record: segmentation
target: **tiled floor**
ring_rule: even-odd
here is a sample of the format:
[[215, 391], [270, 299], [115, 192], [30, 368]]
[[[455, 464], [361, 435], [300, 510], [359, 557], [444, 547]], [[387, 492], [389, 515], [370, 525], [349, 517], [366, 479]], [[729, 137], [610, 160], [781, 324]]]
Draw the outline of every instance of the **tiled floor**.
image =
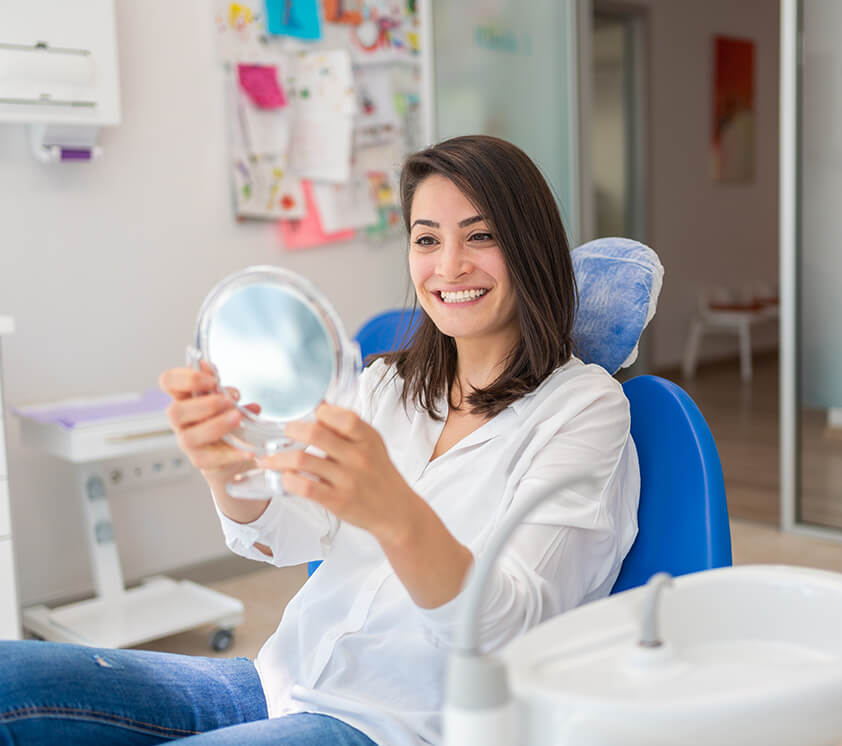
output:
[[776, 355], [755, 356], [753, 380], [749, 383], [742, 383], [736, 361], [700, 367], [696, 378], [688, 381], [668, 372], [661, 373], [682, 386], [697, 403], [712, 431], [722, 462], [731, 517], [764, 522], [777, 525], [779, 521], [779, 459], [778, 368]]

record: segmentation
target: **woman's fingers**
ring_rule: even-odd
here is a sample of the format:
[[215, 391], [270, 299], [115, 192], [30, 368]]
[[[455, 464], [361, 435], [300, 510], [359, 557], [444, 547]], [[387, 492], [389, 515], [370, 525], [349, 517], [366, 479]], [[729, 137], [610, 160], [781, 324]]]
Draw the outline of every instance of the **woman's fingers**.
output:
[[177, 433], [180, 443], [185, 451], [200, 448], [215, 443], [232, 431], [239, 425], [243, 414], [237, 409], [232, 407], [223, 412], [191, 426], [179, 429]]
[[243, 464], [243, 470], [254, 467], [254, 460], [248, 455], [221, 441], [196, 449], [185, 451], [194, 466], [204, 471], [215, 470], [239, 464]]
[[182, 400], [198, 394], [206, 393], [216, 390], [216, 379], [208, 372], [202, 372], [189, 368], [174, 368], [164, 371], [159, 377], [159, 385], [161, 389], [177, 400]]
[[355, 447], [350, 441], [325, 424], [319, 421], [313, 422], [298, 421], [289, 423], [285, 426], [284, 434], [295, 441], [316, 447], [334, 459], [340, 461], [350, 454]]
[[321, 480], [335, 486], [342, 481], [342, 472], [336, 462], [331, 459], [314, 455], [303, 450], [289, 450], [270, 456], [259, 458], [258, 462], [261, 466], [283, 472], [293, 472], [301, 474], [309, 474], [317, 477]]
[[334, 507], [334, 492], [329, 485], [314, 479], [303, 476], [295, 472], [285, 471], [282, 477], [282, 485], [287, 493], [312, 500], [322, 505], [329, 510]]
[[167, 411], [171, 425], [175, 428], [181, 428], [196, 424], [234, 407], [234, 402], [228, 397], [222, 394], [210, 394], [202, 396], [194, 397], [174, 401], [169, 407]]
[[351, 410], [334, 405], [323, 403], [316, 409], [316, 416], [318, 421], [323, 423], [348, 440], [357, 441], [361, 440], [365, 437], [368, 427], [358, 415]]

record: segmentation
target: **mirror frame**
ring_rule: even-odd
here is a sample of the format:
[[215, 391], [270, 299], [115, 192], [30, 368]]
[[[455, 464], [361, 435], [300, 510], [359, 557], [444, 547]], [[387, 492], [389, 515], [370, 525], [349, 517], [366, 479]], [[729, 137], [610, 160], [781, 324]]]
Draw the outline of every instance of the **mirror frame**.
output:
[[[319, 320], [329, 336], [334, 350], [333, 375], [323, 397], [325, 401], [342, 406], [350, 406], [356, 389], [356, 380], [362, 368], [360, 346], [348, 336], [336, 311], [323, 294], [307, 279], [289, 270], [269, 265], [248, 266], [228, 276], [216, 284], [206, 296], [200, 308], [194, 328], [193, 345], [188, 348], [188, 364], [200, 371], [202, 362], [208, 363], [216, 380], [217, 388], [222, 391], [223, 387], [217, 367], [207, 353], [210, 330], [215, 315], [235, 292], [252, 285], [273, 285], [286, 292], [307, 306]], [[282, 435], [287, 420], [277, 418], [267, 419], [255, 414], [238, 403], [237, 407], [243, 415], [241, 425], [232, 433], [224, 438], [228, 443], [240, 449], [254, 453], [267, 453], [266, 442], [278, 444], [272, 451], [295, 447], [295, 443]], [[294, 419], [312, 420], [315, 416], [314, 412]]]

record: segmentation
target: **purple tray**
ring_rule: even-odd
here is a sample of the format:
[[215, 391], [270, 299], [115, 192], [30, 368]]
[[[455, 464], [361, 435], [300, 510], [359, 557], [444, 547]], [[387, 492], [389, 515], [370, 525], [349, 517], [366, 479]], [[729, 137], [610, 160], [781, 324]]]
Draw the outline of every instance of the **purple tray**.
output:
[[149, 389], [135, 398], [122, 401], [109, 401], [99, 404], [92, 402], [81, 404], [57, 404], [54, 408], [44, 407], [31, 408], [25, 407], [12, 410], [18, 415], [45, 424], [57, 424], [70, 430], [78, 425], [90, 424], [100, 421], [152, 414], [164, 411], [171, 401], [171, 397], [158, 389]]

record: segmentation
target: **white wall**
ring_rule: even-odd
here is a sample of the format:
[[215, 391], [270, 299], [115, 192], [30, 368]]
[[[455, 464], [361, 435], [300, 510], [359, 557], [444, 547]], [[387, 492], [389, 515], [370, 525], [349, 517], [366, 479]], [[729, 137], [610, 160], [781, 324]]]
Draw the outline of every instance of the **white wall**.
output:
[[[699, 287], [717, 285], [739, 287], [751, 281], [778, 283], [778, 146], [779, 0], [634, 0], [629, 4], [649, 7], [650, 157], [651, 199], [648, 242], [659, 254], [667, 272], [652, 330], [653, 363], [656, 368], [678, 365]], [[711, 177], [710, 154], [713, 59], [713, 37], [718, 34], [749, 38], [756, 42], [756, 166], [754, 182], [746, 184], [716, 184]], [[705, 340], [701, 358], [714, 358], [738, 354], [735, 339]], [[758, 329], [754, 339], [756, 350], [775, 343], [776, 331], [773, 325]]]
[[[202, 0], [116, 0], [123, 123], [103, 135], [104, 157], [95, 163], [44, 165], [33, 160], [23, 126], [0, 124], [0, 312], [15, 317], [18, 333], [3, 340], [7, 406], [155, 387], [160, 370], [182, 363], [200, 301], [212, 285], [228, 273], [249, 264], [276, 263], [308, 276], [330, 297], [351, 332], [373, 312], [403, 303], [408, 283], [402, 242], [373, 246], [360, 242], [286, 254], [271, 224], [233, 221], [226, 165], [220, 68], [213, 55], [211, 5]], [[7, 415], [12, 515], [23, 604], [86, 593], [92, 588], [80, 515], [69, 466], [21, 446], [16, 418]], [[112, 499], [112, 510], [126, 577], [130, 579], [226, 554], [216, 518], [200, 477]]]

